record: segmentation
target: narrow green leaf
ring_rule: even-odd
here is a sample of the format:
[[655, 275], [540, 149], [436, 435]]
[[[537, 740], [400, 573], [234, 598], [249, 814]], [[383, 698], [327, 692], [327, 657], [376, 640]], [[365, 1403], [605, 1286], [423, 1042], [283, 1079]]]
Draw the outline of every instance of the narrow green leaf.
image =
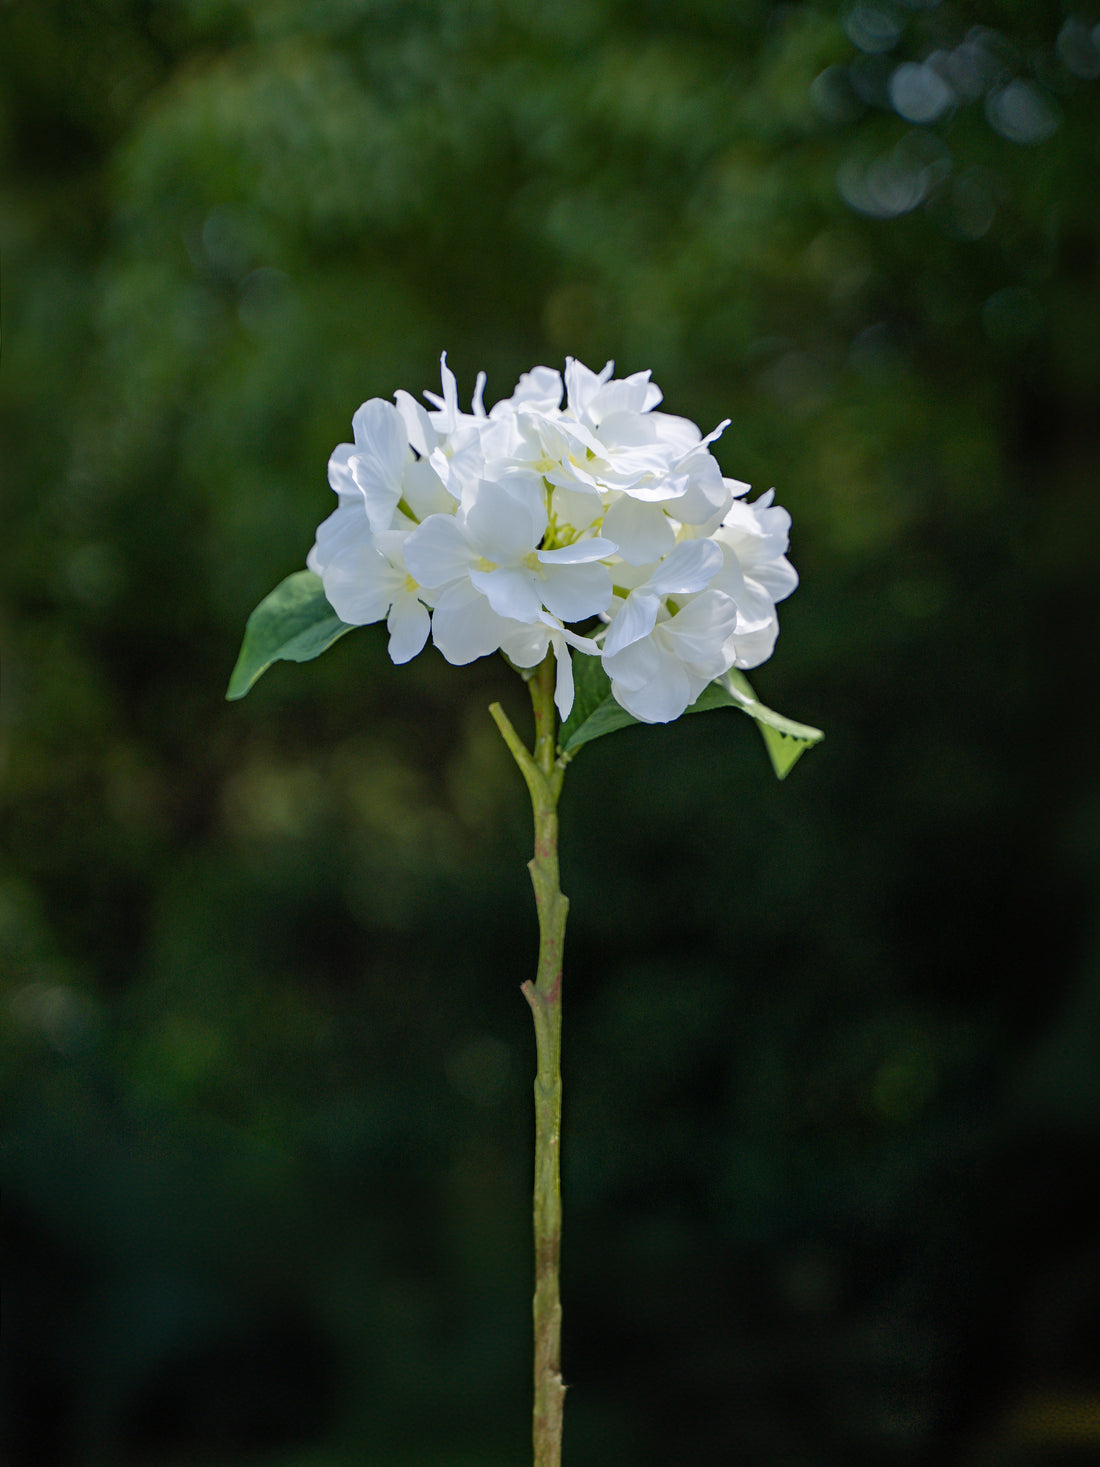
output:
[[747, 679], [741, 672], [731, 669], [708, 686], [687, 712], [698, 712], [728, 706], [739, 708], [755, 720], [759, 727], [776, 775], [780, 779], [784, 779], [804, 751], [824, 739], [823, 731], [796, 722], [774, 712], [759, 701]]
[[[725, 707], [739, 708], [757, 722], [776, 775], [783, 780], [804, 751], [823, 738], [821, 731], [786, 718], [760, 703], [744, 675], [735, 670], [731, 670], [707, 687], [687, 712], [692, 713]], [[612, 695], [610, 681], [599, 658], [576, 654], [573, 658], [575, 697], [573, 709], [561, 729], [560, 748], [562, 753], [573, 756], [584, 744], [638, 721], [618, 704]]]
[[307, 570], [294, 573], [281, 582], [254, 610], [248, 620], [239, 657], [232, 673], [226, 695], [229, 700], [242, 698], [273, 662], [280, 660], [303, 662], [316, 658], [352, 627], [339, 619], [325, 597], [321, 578]]

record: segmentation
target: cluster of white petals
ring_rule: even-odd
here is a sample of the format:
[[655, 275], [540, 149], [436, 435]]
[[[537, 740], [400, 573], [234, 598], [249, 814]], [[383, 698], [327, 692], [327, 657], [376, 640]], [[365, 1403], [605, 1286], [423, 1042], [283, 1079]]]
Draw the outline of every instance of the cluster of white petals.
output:
[[752, 668], [770, 657], [778, 631], [776, 604], [797, 586], [797, 575], [786, 558], [790, 517], [766, 494], [749, 504], [746, 484], [724, 477], [709, 447], [729, 422], [705, 437], [689, 420], [655, 411], [663, 396], [646, 372], [615, 380], [610, 361], [599, 374], [568, 358], [564, 375], [543, 366], [523, 375], [512, 395], [485, 411], [480, 373], [470, 413], [459, 410], [456, 381], [442, 357], [442, 396], [425, 392], [428, 410], [404, 392], [363, 404], [353, 418], [354, 443], [338, 446], [328, 464], [339, 507], [320, 525], [307, 564], [322, 580], [326, 597], [341, 620], [354, 625], [387, 620], [390, 654], [396, 664], [411, 660], [431, 638], [448, 662], [462, 664], [500, 650], [518, 667], [534, 667], [553, 649], [557, 665], [556, 704], [564, 719], [574, 703], [571, 648], [601, 658], [617, 702], [641, 722], [667, 722], [680, 716], [710, 682], [731, 668]]

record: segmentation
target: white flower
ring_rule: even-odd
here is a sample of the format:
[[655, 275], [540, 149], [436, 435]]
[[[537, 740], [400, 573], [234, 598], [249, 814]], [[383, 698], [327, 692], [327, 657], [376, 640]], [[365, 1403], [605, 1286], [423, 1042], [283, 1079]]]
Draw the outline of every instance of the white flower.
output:
[[424, 395], [437, 410], [429, 415], [436, 429], [442, 434], [452, 434], [463, 425], [470, 424], [477, 427], [485, 415], [482, 398], [487, 379], [484, 372], [478, 372], [472, 406], [474, 410], [472, 414], [463, 414], [458, 405], [457, 381], [446, 360], [446, 352], [442, 352], [440, 362], [443, 397], [425, 390]]
[[723, 557], [720, 549], [712, 540], [688, 540], [676, 545], [645, 582], [631, 590], [612, 621], [603, 643], [604, 661], [627, 646], [649, 635], [655, 626], [663, 598], [693, 594], [704, 590], [723, 567]]
[[534, 667], [543, 661], [549, 648], [553, 648], [556, 660], [555, 702], [562, 720], [568, 717], [574, 703], [574, 683], [569, 647], [592, 656], [599, 656], [600, 648], [595, 641], [572, 632], [546, 613], [542, 611], [533, 625], [517, 624], [502, 637], [501, 650], [518, 667]]
[[315, 543], [307, 557], [307, 568], [321, 576], [326, 598], [341, 620], [351, 625], [367, 625], [387, 617], [389, 653], [396, 665], [407, 661], [421, 651], [429, 635], [429, 614], [421, 600], [421, 592], [404, 567], [403, 544], [407, 531], [384, 531], [372, 536], [362, 505], [341, 505], [318, 529]]
[[[432, 514], [411, 534], [405, 548], [406, 562], [417, 581], [430, 589], [444, 589], [467, 582], [486, 599], [496, 616], [529, 624], [536, 622], [543, 608], [560, 621], [577, 622], [598, 614], [607, 608], [612, 596], [611, 574], [600, 562], [617, 551], [613, 542], [595, 537], [551, 549], [540, 548], [549, 523], [543, 498], [519, 475], [495, 481], [482, 480], [466, 497], [456, 516]], [[434, 623], [438, 644], [442, 602], [437, 599]]]
[[629, 378], [612, 380], [614, 362], [608, 361], [600, 373], [596, 374], [575, 359], [567, 358], [565, 378], [569, 411], [576, 420], [593, 429], [598, 428], [604, 419], [617, 413], [639, 413], [648, 411], [661, 402], [663, 395], [658, 387], [650, 381], [651, 373], [647, 371], [634, 374]]
[[[354, 442], [335, 449], [328, 468], [339, 506], [319, 528], [307, 564], [322, 578], [325, 594], [341, 619], [355, 624], [387, 619], [393, 661], [407, 661], [431, 638], [447, 661], [462, 664], [500, 649], [518, 667], [535, 666], [553, 649], [557, 664], [556, 702], [563, 719], [573, 704], [572, 650], [601, 658], [617, 701], [638, 719], [652, 723], [677, 718], [710, 681], [732, 667], [753, 667], [770, 655], [778, 632], [776, 606], [798, 583], [786, 556], [790, 518], [767, 494], [750, 505], [744, 498], [749, 486], [724, 476], [710, 449], [729, 420], [704, 437], [694, 422], [657, 410], [663, 396], [646, 371], [616, 380], [612, 361], [597, 373], [570, 357], [563, 373], [541, 365], [522, 375], [511, 395], [485, 410], [485, 373], [479, 373], [469, 413], [459, 406], [457, 381], [442, 355], [440, 393], [425, 393], [427, 408], [403, 391], [364, 403], [353, 418]], [[609, 624], [595, 641], [575, 628], [597, 617]]]
[[371, 530], [389, 529], [401, 496], [405, 471], [414, 461], [403, 420], [396, 408], [385, 400], [376, 398], [362, 404], [353, 417], [354, 444], [340, 444], [329, 458], [328, 473], [330, 484], [343, 502], [360, 496], [366, 508], [367, 519]]
[[718, 526], [732, 503], [731, 482], [723, 479], [717, 462], [706, 448], [728, 425], [728, 420], [673, 464], [658, 485], [638, 485], [608, 496], [609, 507], [603, 523], [603, 532], [618, 543], [622, 557], [633, 566], [646, 565], [668, 553], [677, 539], [678, 527], [691, 526], [702, 537]]
[[540, 366], [521, 375], [515, 391], [510, 398], [502, 400], [493, 406], [489, 413], [490, 417], [496, 419], [515, 413], [520, 407], [552, 417], [559, 414], [563, 388], [561, 373], [553, 369]]
[[733, 502], [715, 539], [735, 552], [746, 578], [746, 583], [758, 594], [775, 602], [785, 599], [798, 587], [797, 573], [786, 558], [791, 518], [787, 511], [773, 504], [775, 490], [769, 490], [753, 502]]
[[463, 665], [500, 650], [504, 639], [517, 624], [510, 619], [497, 614], [469, 580], [454, 580], [432, 597], [432, 641], [445, 659], [454, 665]]
[[712, 584], [730, 596], [738, 607], [738, 620], [729, 645], [730, 665], [743, 669], [755, 668], [771, 656], [778, 633], [778, 618], [774, 604], [790, 595], [798, 584], [798, 575], [785, 556], [789, 541], [790, 515], [772, 504], [774, 492], [770, 490], [752, 503], [735, 499], [713, 538], [723, 551], [724, 565]]
[[[456, 379], [446, 364], [446, 352], [441, 356], [442, 398], [435, 394], [424, 394], [438, 409], [431, 414], [402, 389], [395, 393], [396, 408], [404, 421], [409, 443], [421, 460], [428, 465], [454, 500], [459, 500], [464, 487], [476, 482], [484, 466], [482, 435], [485, 425], [485, 415], [481, 400], [485, 384], [485, 373], [479, 373], [475, 390], [474, 414], [462, 414], [458, 407]], [[438, 507], [454, 510], [454, 504]]]
[[604, 647], [603, 665], [610, 678], [612, 691], [616, 701], [639, 721], [650, 723], [671, 721], [681, 716], [710, 682], [727, 670], [730, 664], [724, 649], [736, 623], [737, 609], [731, 599], [718, 590], [708, 590], [692, 598], [682, 609], [674, 611], [664, 603], [658, 609], [651, 632], [610, 655]]

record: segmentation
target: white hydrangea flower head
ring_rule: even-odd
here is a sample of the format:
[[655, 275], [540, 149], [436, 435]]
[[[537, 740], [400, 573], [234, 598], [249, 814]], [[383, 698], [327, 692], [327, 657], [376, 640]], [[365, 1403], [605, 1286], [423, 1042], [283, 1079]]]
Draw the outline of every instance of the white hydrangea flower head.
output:
[[656, 410], [663, 396], [646, 371], [616, 380], [612, 361], [597, 373], [570, 357], [563, 373], [541, 365], [522, 375], [512, 393], [485, 410], [485, 373], [479, 373], [469, 413], [460, 407], [457, 382], [443, 354], [440, 394], [426, 392], [427, 409], [405, 391], [364, 403], [353, 418], [353, 443], [340, 445], [329, 460], [329, 479], [339, 505], [319, 528], [308, 561], [338, 617], [352, 625], [387, 620], [393, 661], [406, 662], [431, 639], [446, 659], [459, 665], [500, 650], [519, 668], [533, 667], [553, 651], [557, 666], [556, 704], [563, 720], [575, 701], [571, 654], [600, 658], [617, 702], [640, 721], [661, 722], [679, 717], [709, 682], [731, 668], [750, 668], [769, 657], [778, 631], [776, 604], [795, 588], [798, 578], [786, 558], [790, 519], [769, 493], [749, 504], [747, 485], [724, 476], [710, 449], [730, 420], [704, 436], [692, 421]]

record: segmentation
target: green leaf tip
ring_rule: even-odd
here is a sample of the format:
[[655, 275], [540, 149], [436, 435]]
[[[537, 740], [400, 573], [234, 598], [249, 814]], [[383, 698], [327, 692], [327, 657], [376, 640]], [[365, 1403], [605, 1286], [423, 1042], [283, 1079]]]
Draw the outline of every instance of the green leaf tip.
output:
[[225, 695], [228, 700], [241, 699], [276, 660], [303, 662], [316, 658], [352, 627], [339, 619], [325, 597], [321, 578], [311, 571], [306, 570], [293, 573], [281, 582], [254, 610], [248, 619], [240, 652]]
[[[723, 707], [735, 707], [751, 716], [759, 727], [776, 776], [783, 780], [804, 751], [823, 739], [822, 731], [786, 718], [763, 705], [742, 673], [731, 670], [710, 684], [686, 711], [692, 713]], [[575, 655], [573, 659], [575, 690], [574, 707], [561, 729], [560, 750], [564, 756], [571, 757], [585, 744], [638, 721], [614, 700], [609, 679], [598, 657]]]
[[776, 776], [783, 780], [804, 752], [824, 738], [822, 730], [797, 722], [775, 712], [759, 701], [746, 677], [736, 669], [731, 669], [708, 686], [687, 712], [700, 712], [713, 708], [729, 706], [739, 708], [757, 722]]

